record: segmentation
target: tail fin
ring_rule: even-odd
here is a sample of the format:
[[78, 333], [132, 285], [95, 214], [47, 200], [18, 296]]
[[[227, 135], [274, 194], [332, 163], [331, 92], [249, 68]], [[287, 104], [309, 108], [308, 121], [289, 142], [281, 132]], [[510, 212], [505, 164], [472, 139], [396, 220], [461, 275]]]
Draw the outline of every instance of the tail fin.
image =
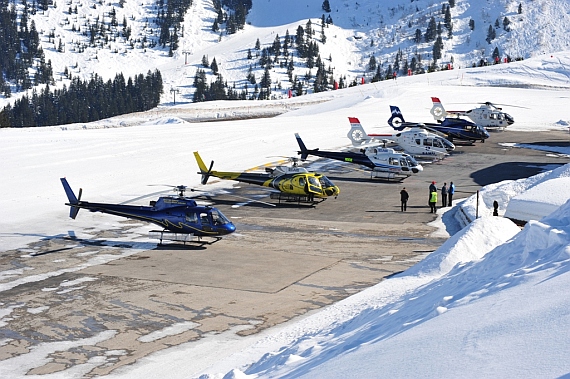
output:
[[309, 154], [309, 152], [301, 138], [298, 133], [295, 133], [295, 136], [297, 140], [299, 146], [301, 150], [297, 153], [301, 155], [301, 160], [304, 161], [306, 160]]
[[76, 197], [73, 191], [67, 181], [66, 178], [60, 178], [69, 201], [68, 205], [70, 205], [70, 218], [75, 219], [77, 215], [80, 208], [77, 206], [80, 202], [82, 191], [82, 189], [80, 188], [78, 197]]
[[211, 174], [214, 162], [212, 159], [209, 169], [206, 166], [198, 152], [196, 151], [194, 154], [200, 170], [201, 171], [197, 173], [202, 175], [201, 182], [202, 186], [206, 184]]
[[435, 97], [431, 97], [433, 105], [430, 111], [430, 112], [436, 121], [440, 121], [445, 119], [447, 117], [447, 113], [444, 108], [439, 99], [439, 98]]
[[391, 113], [391, 117], [388, 120], [388, 124], [394, 129], [398, 131], [400, 131], [404, 130], [405, 126], [403, 125], [405, 121], [399, 107], [395, 106], [390, 106]]
[[347, 135], [347, 136], [352, 142], [353, 146], [360, 146], [365, 144], [373, 140], [367, 134], [363, 128], [358, 118], [353, 117], [349, 117], [349, 121], [351, 125], [351, 128]]

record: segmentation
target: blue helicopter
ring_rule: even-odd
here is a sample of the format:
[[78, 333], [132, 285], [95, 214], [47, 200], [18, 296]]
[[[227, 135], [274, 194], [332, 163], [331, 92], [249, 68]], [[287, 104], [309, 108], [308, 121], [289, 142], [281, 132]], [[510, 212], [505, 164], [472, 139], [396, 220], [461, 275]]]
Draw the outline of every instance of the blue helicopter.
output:
[[219, 210], [210, 206], [198, 206], [195, 200], [183, 196], [186, 186], [179, 186], [173, 187], [179, 192], [178, 196], [161, 196], [158, 200], [150, 202], [150, 206], [139, 206], [119, 204], [99, 203], [94, 203], [81, 200], [82, 189], [79, 190], [79, 196], [76, 196], [65, 178], [60, 178], [69, 201], [66, 205], [70, 206], [70, 218], [75, 219], [80, 209], [86, 209], [92, 212], [99, 212], [148, 222], [161, 226], [163, 231], [152, 231], [160, 234], [160, 243], [164, 239], [187, 242], [192, 242], [188, 237], [196, 237], [200, 242], [202, 237], [210, 237], [217, 241], [223, 236], [233, 233], [236, 229], [234, 224]]
[[390, 106], [391, 116], [388, 120], [388, 124], [394, 129], [398, 131], [402, 131], [406, 128], [420, 127], [433, 132], [444, 136], [448, 141], [453, 142], [454, 139], [459, 140], [468, 141], [472, 143], [479, 140], [483, 143], [490, 136], [485, 128], [472, 122], [463, 119], [455, 118], [446, 118], [436, 123], [425, 123], [406, 122], [398, 106]]

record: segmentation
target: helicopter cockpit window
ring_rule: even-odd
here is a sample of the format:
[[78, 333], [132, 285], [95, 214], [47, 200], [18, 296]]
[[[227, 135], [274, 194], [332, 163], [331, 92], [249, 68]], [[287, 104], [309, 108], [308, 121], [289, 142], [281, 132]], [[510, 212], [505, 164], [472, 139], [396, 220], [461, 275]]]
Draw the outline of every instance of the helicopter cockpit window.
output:
[[416, 137], [415, 142], [417, 145], [421, 145], [421, 141], [418, 137], [417, 139]]
[[400, 161], [401, 166], [403, 167], [407, 167], [408, 165], [408, 163], [405, 158], [401, 158]]
[[303, 187], [305, 186], [306, 182], [304, 177], [300, 177], [299, 180], [299, 185]]
[[186, 222], [195, 223], [199, 220], [198, 219], [196, 213], [187, 213], [185, 217]]
[[212, 210], [212, 212], [211, 214], [214, 225], [223, 225], [231, 222], [222, 214], [216, 210]]
[[490, 119], [497, 119], [497, 114], [493, 113], [490, 114]]
[[397, 159], [395, 158], [389, 158], [389, 164], [392, 165], [397, 165], [395, 166], [399, 165], [399, 163]]
[[434, 141], [430, 138], [426, 138], [424, 141], [424, 145], [427, 146], [432, 146], [433, 142], [431, 141]]
[[405, 156], [407, 164], [409, 167], [413, 167], [418, 165], [416, 161], [411, 156]]
[[443, 148], [443, 146], [442, 142], [438, 139], [437, 139], [433, 141], [433, 145], [434, 147]]
[[325, 188], [334, 187], [334, 185], [327, 177], [323, 176], [322, 175], [319, 179], [319, 183], [320, 182], [322, 187]]

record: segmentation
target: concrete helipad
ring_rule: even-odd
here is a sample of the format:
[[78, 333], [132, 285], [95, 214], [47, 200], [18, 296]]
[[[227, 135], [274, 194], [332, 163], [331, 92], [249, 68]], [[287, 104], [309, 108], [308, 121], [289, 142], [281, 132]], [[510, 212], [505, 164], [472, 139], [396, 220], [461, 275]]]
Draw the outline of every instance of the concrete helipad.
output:
[[276, 293], [306, 278], [339, 262], [341, 258], [333, 258], [288, 252], [270, 252], [263, 249], [256, 250], [229, 248], [212, 248], [203, 250], [183, 249], [171, 250], [164, 248], [134, 255], [103, 265], [95, 266], [82, 270], [82, 274], [91, 275], [110, 276], [215, 288], [266, 293]]

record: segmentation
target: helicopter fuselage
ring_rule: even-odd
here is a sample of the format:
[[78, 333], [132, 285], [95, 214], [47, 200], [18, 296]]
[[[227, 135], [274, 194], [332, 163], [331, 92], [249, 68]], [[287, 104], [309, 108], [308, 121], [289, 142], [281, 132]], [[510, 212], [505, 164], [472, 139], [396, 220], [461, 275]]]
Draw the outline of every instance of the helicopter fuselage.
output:
[[69, 202], [65, 204], [70, 206], [70, 217], [74, 219], [80, 209], [86, 209], [92, 212], [99, 212], [127, 218], [139, 220], [155, 224], [170, 232], [176, 233], [189, 234], [199, 237], [217, 237], [235, 232], [235, 225], [220, 211], [214, 207], [198, 205], [193, 199], [172, 196], [162, 197], [155, 201], [151, 201], [150, 206], [141, 206], [118, 204], [89, 202], [80, 200], [81, 194], [76, 198], [65, 178], [60, 179], [68, 196]]
[[287, 194], [306, 197], [309, 199], [335, 197], [339, 195], [340, 189], [335, 185], [325, 176], [321, 174], [313, 172], [309, 172], [305, 169], [300, 167], [286, 168], [279, 166], [267, 173], [243, 172], [232, 172], [214, 171], [206, 167], [198, 152], [194, 152], [200, 170], [199, 174], [202, 174], [202, 184], [206, 184], [208, 177], [213, 176], [221, 179], [237, 181], [272, 188]]
[[392, 148], [372, 147], [367, 147], [358, 152], [354, 152], [348, 151], [344, 152], [324, 151], [317, 149], [307, 149], [303, 142], [298, 134], [296, 134], [297, 141], [301, 150], [298, 152], [303, 160], [310, 155], [361, 165], [378, 172], [390, 172], [398, 175], [409, 176], [421, 172], [423, 168], [413, 157], [408, 154], [396, 152]]

